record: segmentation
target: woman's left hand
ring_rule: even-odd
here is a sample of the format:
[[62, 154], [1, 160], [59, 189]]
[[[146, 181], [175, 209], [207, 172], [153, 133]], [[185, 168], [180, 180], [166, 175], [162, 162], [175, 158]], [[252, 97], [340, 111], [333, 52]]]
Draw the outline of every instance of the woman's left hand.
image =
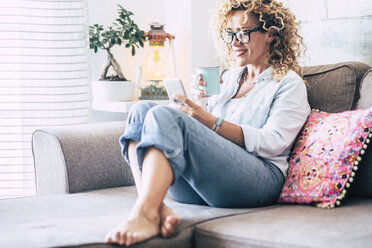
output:
[[171, 105], [173, 107], [180, 110], [194, 118], [209, 128], [211, 128], [216, 118], [211, 114], [205, 110], [199, 105], [195, 103], [185, 96], [177, 94], [173, 94], [172, 98], [179, 102]]
[[[177, 103], [169, 105], [180, 110], [193, 117], [208, 128], [212, 128], [218, 117], [216, 117], [205, 110], [200, 106], [189, 99], [186, 96], [175, 94], [171, 97], [179, 102]], [[223, 124], [219, 130], [218, 134], [227, 139], [237, 144], [242, 147], [245, 147], [243, 132], [240, 126], [229, 122], [224, 120]]]

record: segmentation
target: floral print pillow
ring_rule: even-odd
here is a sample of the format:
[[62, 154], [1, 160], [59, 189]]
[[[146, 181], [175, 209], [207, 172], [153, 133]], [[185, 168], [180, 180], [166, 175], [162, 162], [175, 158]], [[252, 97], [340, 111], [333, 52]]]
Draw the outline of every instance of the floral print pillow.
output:
[[332, 208], [341, 204], [341, 200], [344, 199], [348, 188], [350, 187], [363, 155], [372, 136], [372, 109], [367, 110], [362, 110], [348, 111], [340, 113], [327, 113], [316, 110], [312, 111], [296, 140], [289, 161], [289, 166], [288, 175], [279, 198], [277, 202], [286, 203], [314, 204], [319, 207], [328, 208]]

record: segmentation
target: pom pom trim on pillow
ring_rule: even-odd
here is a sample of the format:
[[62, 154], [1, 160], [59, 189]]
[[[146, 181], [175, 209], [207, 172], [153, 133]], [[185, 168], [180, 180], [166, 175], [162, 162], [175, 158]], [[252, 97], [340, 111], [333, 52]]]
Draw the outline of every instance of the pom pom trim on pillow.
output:
[[318, 207], [327, 208], [333, 208], [341, 205], [341, 201], [345, 198], [348, 191], [353, 181], [363, 156], [372, 137], [372, 109], [368, 110], [357, 110], [331, 114], [317, 110], [313, 110], [301, 131], [296, 139], [289, 161], [289, 168], [287, 177], [278, 201], [280, 203], [289, 203], [312, 204]]
[[[368, 138], [365, 139], [365, 143], [360, 151], [359, 155], [357, 156], [355, 161], [354, 162], [353, 168], [347, 183], [346, 183], [345, 187], [348, 189], [351, 187], [351, 183], [354, 182], [354, 178], [359, 168], [358, 166], [359, 166], [366, 151], [371, 140], [372, 136], [372, 131], [370, 128], [368, 136]], [[347, 190], [345, 189], [344, 188], [341, 192], [341, 194], [337, 197], [336, 206], [340, 206], [341, 205], [341, 201], [346, 198]], [[320, 205], [319, 207], [325, 207]], [[331, 205], [330, 207], [335, 207]]]

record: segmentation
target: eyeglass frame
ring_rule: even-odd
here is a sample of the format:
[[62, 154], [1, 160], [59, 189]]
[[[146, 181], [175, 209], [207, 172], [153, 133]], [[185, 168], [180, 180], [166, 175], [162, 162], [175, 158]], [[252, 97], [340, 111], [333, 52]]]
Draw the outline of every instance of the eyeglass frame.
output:
[[[249, 30], [241, 30], [237, 32], [230, 32], [226, 30], [222, 30], [220, 34], [221, 34], [221, 38], [223, 39], [226, 44], [230, 44], [233, 43], [234, 38], [241, 44], [245, 44], [249, 43], [251, 39], [250, 34], [251, 36], [251, 33], [259, 31], [266, 31], [261, 27], [257, 27]], [[249, 38], [248, 42], [246, 42], [242, 43], [238, 37], [237, 36], [238, 33], [247, 33]], [[232, 38], [230, 42], [226, 42], [225, 38], [224, 40], [223, 32], [224, 32], [228, 33], [232, 35]]]

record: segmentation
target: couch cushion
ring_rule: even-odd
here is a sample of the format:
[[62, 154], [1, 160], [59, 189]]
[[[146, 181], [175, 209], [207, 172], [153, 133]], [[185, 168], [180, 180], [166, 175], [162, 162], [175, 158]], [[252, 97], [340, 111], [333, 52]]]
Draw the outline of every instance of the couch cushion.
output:
[[367, 199], [356, 198], [352, 199], [348, 199], [342, 207], [330, 210], [321, 209], [308, 206], [296, 205], [279, 205], [275, 208], [264, 211], [224, 218], [203, 223], [197, 226], [195, 236], [196, 247], [212, 247], [217, 248], [222, 247], [226, 248], [231, 247], [320, 247], [366, 247], [370, 247], [372, 242], [372, 199]]
[[[65, 247], [81, 245], [85, 247], [114, 247], [103, 243], [105, 234], [126, 217], [135, 201], [136, 195], [134, 187], [122, 187], [65, 195], [54, 195], [0, 200], [0, 247]], [[250, 209], [222, 209], [177, 203], [167, 198], [166, 203], [181, 217], [182, 222], [177, 235], [169, 239], [156, 237], [135, 247], [193, 247], [193, 236], [194, 226], [201, 222], [215, 218], [254, 211], [263, 210], [268, 208]]]
[[359, 93], [360, 81], [364, 74], [371, 67], [365, 64], [357, 62], [345, 62], [336, 64], [304, 67], [303, 72], [305, 80], [309, 83], [308, 92], [308, 97], [311, 108], [317, 109], [328, 112], [340, 112], [355, 109], [358, 100], [360, 96]]

